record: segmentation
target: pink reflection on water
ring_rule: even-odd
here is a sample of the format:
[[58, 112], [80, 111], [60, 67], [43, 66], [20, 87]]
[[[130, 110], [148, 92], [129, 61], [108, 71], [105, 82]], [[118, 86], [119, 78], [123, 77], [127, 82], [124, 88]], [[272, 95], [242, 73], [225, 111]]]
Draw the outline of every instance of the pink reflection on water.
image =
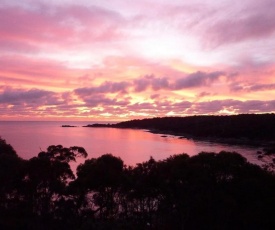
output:
[[[222, 150], [231, 151], [237, 151], [246, 157], [250, 162], [259, 163], [256, 154], [257, 149], [250, 148], [209, 143], [210, 142], [199, 142], [189, 139], [179, 139], [179, 137], [171, 136], [162, 137], [162, 134], [153, 134], [144, 130], [126, 129], [104, 128], [87, 128], [81, 126], [87, 124], [87, 122], [69, 123], [70, 124], [79, 126], [74, 128], [62, 128], [61, 126], [65, 122], [0, 122], [0, 136], [13, 146], [20, 157], [27, 159], [36, 156], [42, 150], [46, 150], [49, 145], [56, 145], [60, 144], [65, 147], [76, 146], [84, 147], [88, 153], [88, 158], [96, 158], [104, 154], [109, 153], [121, 158], [126, 165], [134, 165], [141, 162], [147, 161], [151, 156], [157, 160], [161, 160], [175, 154], [186, 153], [190, 155], [194, 155], [202, 151], [213, 152], [218, 152]], [[76, 163], [71, 163], [74, 170], [78, 164], [84, 162], [84, 159], [79, 159]]]

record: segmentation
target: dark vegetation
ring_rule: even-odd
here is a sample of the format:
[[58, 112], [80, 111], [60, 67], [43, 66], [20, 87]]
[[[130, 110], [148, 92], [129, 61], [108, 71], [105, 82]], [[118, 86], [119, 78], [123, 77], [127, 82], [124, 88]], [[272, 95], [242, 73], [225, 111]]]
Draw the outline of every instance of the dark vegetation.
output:
[[172, 156], [162, 161], [156, 161], [151, 158], [147, 161], [132, 167], [125, 166], [122, 160], [109, 154], [87, 160], [78, 166], [75, 177], [68, 163], [79, 157], [87, 157], [85, 149], [78, 147], [66, 148], [60, 145], [48, 147], [47, 151], [39, 153], [37, 157], [26, 160], [21, 159], [10, 145], [0, 138], [0, 229], [78, 229], [82, 230], [91, 229], [215, 229], [274, 229], [275, 223], [274, 217], [275, 209], [275, 175], [255, 165], [250, 164], [240, 154], [227, 152], [213, 153], [201, 153], [192, 157], [185, 154]]
[[219, 116], [202, 116], [204, 115], [185, 117], [168, 117], [126, 121], [111, 125], [112, 127], [123, 128], [132, 128], [147, 129], [155, 131], [170, 132], [178, 133], [178, 134], [194, 137], [234, 138], [246, 138], [252, 140], [275, 140], [275, 114], [239, 114], [241, 115]]
[[237, 115], [224, 116], [208, 115], [204, 115], [184, 117], [172, 117], [152, 118], [148, 118], [140, 120], [139, 119], [122, 122], [114, 124], [91, 124], [84, 127], [102, 127], [125, 128], [146, 129], [158, 133], [170, 133], [182, 136], [194, 138], [209, 138], [229, 140], [232, 139], [238, 140], [242, 142], [248, 141], [258, 143], [262, 141], [275, 141], [275, 114], [241, 114]]
[[95, 128], [99, 127], [100, 128], [104, 127], [108, 128], [115, 127], [115, 124], [108, 124], [110, 123], [106, 124], [99, 123], [95, 123], [93, 124], [89, 124], [85, 126], [82, 127], [90, 127]]

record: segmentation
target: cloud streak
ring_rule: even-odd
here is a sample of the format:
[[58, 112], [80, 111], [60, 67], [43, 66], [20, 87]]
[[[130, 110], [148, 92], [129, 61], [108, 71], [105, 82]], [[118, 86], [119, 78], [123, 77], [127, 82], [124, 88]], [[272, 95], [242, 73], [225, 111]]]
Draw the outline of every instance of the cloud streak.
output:
[[187, 88], [199, 87], [204, 86], [208, 86], [212, 84], [214, 82], [219, 80], [221, 76], [222, 76], [226, 73], [218, 71], [209, 73], [199, 71], [195, 73], [193, 73], [184, 78], [180, 79], [178, 79], [175, 83], [174, 88], [177, 90]]
[[[275, 5], [274, 1], [266, 0], [260, 1], [262, 2], [252, 0], [254, 1], [244, 1], [237, 6], [233, 3], [230, 7], [228, 1], [225, 6], [229, 8], [227, 16], [216, 20], [213, 25], [209, 26], [207, 29], [207, 36], [208, 42], [214, 45], [224, 45], [232, 43], [241, 42], [246, 40], [265, 39], [274, 35], [275, 29]], [[216, 12], [216, 14], [220, 14], [222, 12]]]
[[92, 95], [85, 92], [85, 96], [82, 95], [81, 100], [74, 101], [74, 92], [70, 92], [58, 94], [50, 91], [46, 91], [37, 89], [25, 90], [6, 88], [0, 95], [0, 108], [3, 113], [12, 117], [17, 116], [19, 117], [35, 115], [39, 117], [46, 117], [50, 114], [52, 116], [69, 116], [73, 112], [76, 117], [94, 116], [103, 117], [107, 114], [116, 120], [120, 120], [123, 117], [154, 116], [181, 115], [206, 114], [260, 113], [274, 111], [275, 109], [275, 100], [250, 100], [244, 101], [228, 99], [223, 100], [195, 101], [182, 100], [176, 102], [172, 100], [162, 99], [159, 97], [147, 102], [133, 102], [131, 97], [123, 97], [118, 98], [99, 93]]
[[36, 89], [25, 90], [17, 89], [5, 89], [0, 95], [0, 103], [2, 104], [15, 105], [27, 105], [25, 106], [32, 105], [56, 105], [60, 103], [57, 97], [56, 93], [48, 91]]

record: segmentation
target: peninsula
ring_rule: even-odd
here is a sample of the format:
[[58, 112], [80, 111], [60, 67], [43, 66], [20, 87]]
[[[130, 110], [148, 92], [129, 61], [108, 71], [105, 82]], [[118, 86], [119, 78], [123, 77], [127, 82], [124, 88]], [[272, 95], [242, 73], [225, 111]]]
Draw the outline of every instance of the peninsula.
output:
[[98, 127], [121, 128], [125, 128], [146, 129], [155, 133], [172, 134], [186, 137], [197, 138], [210, 138], [237, 139], [255, 141], [275, 141], [275, 114], [240, 114], [238, 115], [221, 116], [211, 115], [206, 115], [182, 117], [169, 117], [153, 118], [139, 119], [116, 123], [117, 124], [91, 124], [84, 127]]

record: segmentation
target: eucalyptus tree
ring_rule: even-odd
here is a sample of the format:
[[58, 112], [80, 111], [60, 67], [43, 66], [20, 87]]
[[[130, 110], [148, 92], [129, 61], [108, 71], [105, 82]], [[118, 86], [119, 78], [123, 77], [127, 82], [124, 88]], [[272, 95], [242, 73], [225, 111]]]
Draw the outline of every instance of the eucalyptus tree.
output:
[[84, 148], [75, 146], [67, 148], [60, 145], [52, 145], [47, 148], [47, 151], [40, 152], [37, 157], [34, 157], [27, 161], [27, 169], [24, 181], [25, 185], [25, 197], [33, 214], [46, 221], [53, 219], [62, 218], [62, 209], [64, 212], [64, 208], [59, 205], [67, 205], [68, 202], [74, 202], [67, 192], [67, 186], [69, 182], [75, 179], [75, 176], [69, 165], [70, 161], [76, 161], [76, 157], [87, 157], [87, 153]]
[[25, 175], [25, 161], [19, 157], [13, 147], [0, 137], [0, 214], [0, 229], [14, 228], [15, 223], [11, 220], [17, 218], [17, 225], [21, 221], [23, 221], [24, 215], [24, 211], [22, 195], [21, 191], [22, 187], [23, 180]]
[[77, 169], [77, 179], [71, 183], [71, 188], [75, 190], [78, 195], [79, 199], [79, 205], [80, 209], [84, 212], [89, 212], [91, 217], [103, 220], [109, 220], [117, 218], [117, 215], [119, 211], [119, 192], [121, 184], [123, 177], [124, 165], [121, 159], [110, 154], [105, 154], [98, 158], [94, 158], [86, 160], [85, 163], [79, 165]]

